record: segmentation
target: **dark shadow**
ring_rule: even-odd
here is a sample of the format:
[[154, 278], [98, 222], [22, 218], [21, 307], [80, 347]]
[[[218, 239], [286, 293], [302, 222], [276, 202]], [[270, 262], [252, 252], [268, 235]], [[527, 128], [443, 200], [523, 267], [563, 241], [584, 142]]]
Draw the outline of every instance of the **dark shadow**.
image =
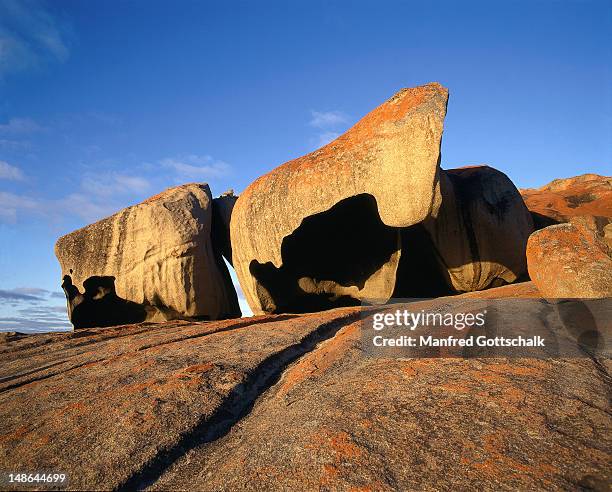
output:
[[215, 263], [220, 274], [228, 297], [228, 310], [220, 315], [218, 319], [225, 319], [240, 318], [242, 314], [239, 304], [236, 290], [234, 286], [227, 266], [223, 258], [232, 266], [232, 252], [229, 226], [233, 208], [237, 199], [233, 194], [226, 194], [212, 200], [211, 225], [211, 241]]
[[73, 285], [70, 275], [64, 275], [62, 286], [68, 302], [70, 319], [75, 329], [113, 326], [117, 325], [138, 323], [144, 321], [147, 317], [147, 312], [145, 306], [119, 297], [115, 290], [115, 276], [93, 276], [84, 281], [83, 285], [85, 290], [84, 294], [80, 293], [77, 287]]
[[216, 251], [224, 256], [228, 263], [233, 266], [230, 232], [230, 223], [232, 211], [238, 197], [228, 193], [212, 200], [211, 236], [213, 245]]
[[401, 229], [401, 238], [402, 252], [397, 272], [395, 289], [392, 298], [430, 298], [450, 295], [454, 293], [448, 284], [439, 259], [437, 250], [425, 228], [420, 223], [416, 225]]
[[361, 301], [343, 292], [345, 287], [363, 288], [367, 280], [389, 260], [398, 247], [398, 229], [386, 226], [380, 219], [375, 198], [368, 194], [361, 194], [341, 201], [328, 210], [305, 218], [297, 229], [283, 240], [281, 248], [282, 265], [279, 269], [270, 263], [261, 264], [256, 261], [251, 262], [250, 271], [262, 288], [258, 293], [260, 298], [267, 299], [272, 312], [312, 312], [341, 306], [358, 305]]
[[[519, 247], [525, 255], [527, 237], [524, 238], [524, 244], [512, 243], [497, 237], [500, 233], [514, 232], [516, 213], [523, 213], [532, 217], [522, 197], [514, 185], [505, 174], [493, 168], [484, 167], [451, 169], [445, 171], [454, 195], [454, 202], [449, 199], [443, 199], [441, 212], [446, 207], [452, 207], [458, 211], [457, 226], [464, 230], [470, 259], [475, 267], [474, 278], [480, 278], [480, 263], [485, 262], [497, 263], [511, 269], [518, 278], [516, 282], [527, 280], [526, 257], [524, 261], [524, 271], [514, 271], [505, 259], [515, 257]], [[502, 286], [506, 284], [505, 279], [493, 279], [486, 289]], [[464, 265], [450, 262], [442, 266], [442, 271], [447, 271]], [[441, 181], [442, 196], [451, 195], [445, 189], [445, 181]]]
[[591, 356], [605, 349], [605, 343], [604, 338], [601, 334], [589, 305], [595, 307], [599, 304], [605, 305], [609, 301], [605, 299], [582, 300], [578, 299], [566, 299], [555, 304], [561, 321], [564, 327], [571, 336], [576, 342], [580, 350]]
[[560, 223], [560, 221], [548, 216], [538, 213], [539, 212], [530, 211], [532, 218], [535, 230], [539, 230], [552, 225], [556, 225]]

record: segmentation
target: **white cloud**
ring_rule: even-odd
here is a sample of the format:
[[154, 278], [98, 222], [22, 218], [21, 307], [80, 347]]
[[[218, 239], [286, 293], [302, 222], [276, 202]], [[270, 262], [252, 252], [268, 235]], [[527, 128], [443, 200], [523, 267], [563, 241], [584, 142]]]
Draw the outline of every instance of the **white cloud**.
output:
[[24, 178], [22, 171], [17, 167], [11, 165], [5, 161], [0, 161], [0, 179], [10, 180], [17, 181], [23, 180]]
[[39, 202], [28, 197], [22, 196], [7, 192], [0, 192], [0, 222], [16, 223], [18, 212], [27, 211], [36, 211], [39, 206]]
[[0, 147], [9, 151], [24, 151], [29, 150], [33, 147], [30, 142], [17, 140], [5, 139], [0, 139]]
[[99, 202], [82, 193], [73, 193], [60, 200], [50, 201], [48, 204], [48, 209], [45, 213], [61, 217], [70, 216], [76, 216], [82, 219], [87, 223], [91, 223], [111, 215], [116, 212], [120, 207], [107, 202]]
[[42, 200], [23, 195], [19, 195], [7, 192], [0, 192], [0, 223], [15, 224], [21, 216], [28, 215], [43, 217], [47, 219], [57, 220], [67, 216], [80, 217], [85, 223], [90, 223], [110, 215], [120, 209], [117, 205], [99, 197], [92, 198], [89, 194], [81, 193], [72, 193], [63, 198], [54, 200]]
[[[44, 128], [31, 118], [11, 118], [8, 122], [0, 125], [0, 134], [28, 134], [44, 130]], [[0, 49], [0, 58], [1, 56], [1, 47]], [[1, 38], [0, 40], [0, 48], [1, 46]]]
[[208, 155], [202, 156], [193, 154], [185, 156], [161, 159], [160, 164], [165, 167], [174, 170], [180, 179], [187, 179], [202, 180], [225, 177], [231, 173], [231, 166], [223, 161], [217, 160]]
[[311, 113], [312, 118], [309, 123], [312, 127], [323, 129], [335, 128], [348, 122], [348, 117], [343, 112], [339, 111], [335, 111], [321, 112], [312, 110]]
[[19, 287], [12, 289], [12, 292], [33, 296], [38, 297], [47, 296], [50, 292], [47, 290], [42, 288], [36, 287]]
[[82, 179], [81, 188], [84, 192], [90, 193], [100, 197], [108, 197], [119, 194], [134, 193], [144, 193], [150, 189], [150, 184], [148, 180], [142, 177], [125, 175], [114, 173], [103, 175], [87, 175]]
[[0, 77], [10, 73], [32, 68], [37, 68], [47, 61], [65, 62], [70, 54], [66, 41], [67, 29], [50, 13], [37, 0], [3, 0], [0, 4]]

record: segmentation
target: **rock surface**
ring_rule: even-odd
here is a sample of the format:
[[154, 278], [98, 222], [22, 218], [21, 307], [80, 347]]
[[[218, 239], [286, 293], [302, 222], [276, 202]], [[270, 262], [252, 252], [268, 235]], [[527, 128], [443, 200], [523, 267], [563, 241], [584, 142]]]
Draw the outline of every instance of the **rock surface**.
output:
[[[377, 358], [365, 355], [360, 335], [361, 325], [357, 308], [344, 308], [308, 315], [284, 315], [201, 323], [180, 321], [78, 331], [73, 333], [9, 337], [0, 344], [0, 469], [61, 469], [70, 475], [69, 489], [244, 490], [568, 490], [582, 487], [601, 490], [611, 481], [610, 361], [590, 358], [527, 359]], [[534, 291], [527, 283], [487, 290], [486, 294], [511, 295]], [[466, 310], [480, 302], [473, 293], [453, 298], [463, 300]], [[448, 301], [438, 298], [431, 307]]]
[[528, 270], [531, 278], [543, 296], [548, 297], [598, 298], [612, 297], [612, 260], [609, 242], [610, 237], [606, 235], [611, 219], [587, 216], [588, 217], [571, 217], [570, 222], [549, 226], [535, 232], [530, 236], [527, 247]]
[[585, 174], [579, 176], [562, 179], [557, 179], [546, 185], [536, 189], [520, 189], [521, 193], [529, 210], [534, 214], [538, 228], [550, 225], [556, 222], [567, 222], [573, 216], [590, 215], [608, 217], [612, 217], [612, 178], [595, 174]]
[[64, 279], [63, 286], [69, 301], [69, 315], [75, 327], [107, 326], [149, 320], [158, 321], [184, 317], [198, 317], [216, 319], [240, 316], [237, 299], [228, 271], [220, 255], [216, 253], [211, 242], [211, 194], [207, 184], [189, 184], [170, 189], [137, 205], [125, 209], [112, 216], [61, 237], [57, 242], [55, 251], [61, 266]]

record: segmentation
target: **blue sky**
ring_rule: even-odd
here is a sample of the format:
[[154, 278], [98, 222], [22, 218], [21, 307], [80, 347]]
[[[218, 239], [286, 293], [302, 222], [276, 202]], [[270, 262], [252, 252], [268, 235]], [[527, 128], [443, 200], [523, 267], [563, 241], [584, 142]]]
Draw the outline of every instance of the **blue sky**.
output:
[[401, 88], [438, 80], [451, 90], [442, 148], [442, 166], [448, 168], [484, 162], [506, 172], [519, 187], [539, 186], [555, 178], [591, 172], [609, 175], [612, 168], [612, 4], [609, 0], [443, 1], [251, 1], [58, 1], [48, 2], [0, 0], [0, 331], [67, 327], [60, 290], [60, 271], [52, 249], [58, 237], [180, 182], [207, 181], [216, 196], [231, 187], [239, 193], [256, 177], [329, 141]]

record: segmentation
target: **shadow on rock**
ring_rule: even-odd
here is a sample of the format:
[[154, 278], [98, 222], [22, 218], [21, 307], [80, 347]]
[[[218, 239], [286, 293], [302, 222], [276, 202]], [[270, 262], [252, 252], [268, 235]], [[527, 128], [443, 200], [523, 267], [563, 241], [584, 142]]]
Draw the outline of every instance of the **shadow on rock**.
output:
[[73, 283], [70, 275], [64, 275], [62, 286], [67, 299], [69, 317], [75, 329], [98, 327], [105, 327], [126, 324], [139, 323], [146, 320], [149, 314], [146, 306], [119, 297], [115, 290], [115, 276], [91, 276], [83, 284], [85, 291], [82, 295]]

